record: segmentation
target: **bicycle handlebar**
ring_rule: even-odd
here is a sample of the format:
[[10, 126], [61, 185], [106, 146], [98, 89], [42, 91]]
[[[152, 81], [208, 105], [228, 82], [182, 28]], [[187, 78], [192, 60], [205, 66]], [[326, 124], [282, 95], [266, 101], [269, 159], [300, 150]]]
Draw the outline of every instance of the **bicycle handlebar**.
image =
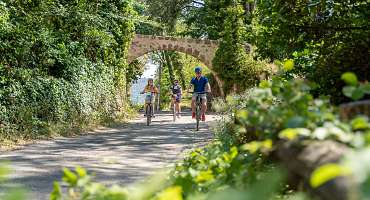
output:
[[204, 92], [189, 92], [187, 93], [196, 94], [206, 94], [211, 93], [206, 91]]

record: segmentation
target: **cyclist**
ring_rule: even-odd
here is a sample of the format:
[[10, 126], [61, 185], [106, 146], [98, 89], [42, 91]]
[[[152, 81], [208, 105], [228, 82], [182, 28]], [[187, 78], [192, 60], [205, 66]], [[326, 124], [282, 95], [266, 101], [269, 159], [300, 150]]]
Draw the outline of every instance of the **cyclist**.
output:
[[196, 76], [191, 80], [189, 88], [193, 87], [194, 88], [194, 92], [192, 97], [192, 101], [191, 105], [192, 109], [192, 118], [194, 119], [196, 114], [195, 113], [195, 104], [197, 93], [203, 93], [204, 91], [204, 94], [200, 94], [201, 96], [202, 101], [201, 116], [201, 120], [204, 121], [205, 121], [205, 113], [207, 110], [207, 97], [205, 93], [205, 92], [209, 93], [211, 92], [211, 88], [208, 80], [206, 77], [202, 76], [202, 68], [198, 66], [194, 69]]
[[172, 86], [171, 85], [172, 97], [171, 105], [173, 105], [175, 102], [176, 110], [176, 114], [179, 119], [182, 116], [180, 115], [181, 111], [181, 105], [180, 107], [182, 93], [182, 89], [180, 85], [178, 80], [174, 80], [174, 82]]
[[[145, 109], [147, 105], [148, 104], [152, 103], [150, 104], [154, 105], [155, 95], [158, 94], [158, 90], [156, 86], [155, 86], [152, 78], [149, 78], [147, 84], [144, 89], [141, 93], [141, 94], [148, 93], [150, 92], [151, 94], [150, 95], [146, 95], [145, 100]], [[154, 117], [154, 113], [152, 113], [153, 118]], [[146, 114], [143, 115], [146, 116]]]

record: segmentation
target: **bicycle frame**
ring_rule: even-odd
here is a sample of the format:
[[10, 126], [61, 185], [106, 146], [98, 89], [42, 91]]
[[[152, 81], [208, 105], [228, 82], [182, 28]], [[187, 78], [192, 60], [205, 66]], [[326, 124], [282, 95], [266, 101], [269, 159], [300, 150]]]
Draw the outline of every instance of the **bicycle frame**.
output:
[[154, 95], [152, 94], [154, 93], [148, 92], [145, 94], [148, 96], [150, 96], [149, 103], [146, 103], [145, 108], [145, 112], [147, 119], [147, 126], [149, 126], [150, 125], [153, 112], [152, 101]]
[[176, 95], [173, 94], [171, 95], [172, 101], [171, 103], [173, 108], [172, 107], [172, 111], [173, 113], [172, 112], [173, 116], [173, 122], [177, 121], [176, 120]]
[[206, 92], [192, 92], [196, 94], [195, 108], [196, 118], [196, 130], [199, 131], [199, 125], [201, 118], [202, 103], [203, 99], [201, 97], [202, 94], [206, 94]]

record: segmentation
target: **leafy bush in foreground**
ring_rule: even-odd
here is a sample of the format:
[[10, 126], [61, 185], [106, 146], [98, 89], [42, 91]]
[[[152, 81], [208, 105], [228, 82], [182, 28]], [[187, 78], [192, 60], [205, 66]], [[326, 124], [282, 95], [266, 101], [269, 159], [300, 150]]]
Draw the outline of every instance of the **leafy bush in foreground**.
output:
[[63, 193], [58, 183], [54, 183], [54, 190], [51, 196], [51, 200], [72, 199], [84, 199], [88, 200], [103, 199], [109, 200], [118, 199], [122, 200], [126, 199], [139, 200], [149, 199], [152, 200], [180, 200], [184, 199], [193, 200], [201, 200], [205, 199], [220, 200], [226, 197], [231, 200], [246, 199], [286, 199], [295, 197], [297, 199], [304, 199], [303, 195], [292, 195], [285, 191], [279, 189], [283, 184], [281, 175], [278, 174], [277, 168], [272, 165], [263, 165], [263, 159], [262, 155], [257, 155], [249, 154], [234, 147], [228, 151], [223, 149], [218, 143], [207, 146], [205, 149], [197, 149], [190, 153], [188, 157], [183, 161], [177, 164], [174, 170], [172, 170], [169, 176], [162, 175], [151, 180], [148, 183], [135, 188], [122, 188], [118, 186], [106, 187], [98, 183], [91, 182], [91, 177], [87, 175], [85, 170], [78, 167], [73, 172], [65, 168], [63, 180], [68, 186], [67, 193]]
[[[336, 177], [353, 175], [360, 189], [358, 195], [364, 199], [368, 198], [369, 169], [368, 158], [368, 151], [370, 131], [370, 124], [366, 116], [360, 116], [349, 121], [343, 121], [339, 119], [335, 107], [330, 106], [326, 99], [315, 99], [309, 94], [310, 86], [303, 80], [288, 81], [280, 78], [267, 82], [262, 82], [258, 88], [251, 89], [246, 95], [238, 98], [228, 98], [226, 102], [217, 105], [219, 110], [229, 114], [220, 125], [218, 132], [219, 141], [200, 149], [195, 149], [182, 161], [176, 164], [174, 169], [169, 173], [156, 180], [150, 180], [148, 184], [135, 189], [116, 187], [108, 188], [96, 183], [90, 182], [90, 178], [86, 178], [86, 172], [78, 168], [73, 172], [65, 170], [64, 181], [69, 184], [68, 194], [63, 194], [57, 185], [53, 194], [55, 200], [72, 198], [77, 199], [148, 199], [154, 200], [175, 199], [199, 200], [208, 199], [214, 200], [223, 199], [237, 200], [242, 199], [308, 199], [305, 195], [291, 189], [271, 154], [276, 148], [275, 144], [281, 140], [295, 142], [296, 146], [315, 140], [335, 140], [352, 148], [354, 152], [346, 156], [342, 163], [324, 165], [316, 169], [311, 175], [311, 187], [316, 188]], [[120, 195], [120, 197], [103, 195], [114, 195]]]

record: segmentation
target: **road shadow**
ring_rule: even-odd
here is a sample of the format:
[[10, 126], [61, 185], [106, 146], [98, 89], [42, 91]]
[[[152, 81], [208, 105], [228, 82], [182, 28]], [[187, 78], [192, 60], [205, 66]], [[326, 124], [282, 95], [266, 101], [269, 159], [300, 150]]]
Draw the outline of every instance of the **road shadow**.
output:
[[[184, 122], [179, 121], [174, 123], [167, 119], [170, 115], [170, 113], [163, 112], [155, 118], [150, 126], [146, 126], [144, 119], [139, 119], [127, 125], [123, 128], [97, 130], [95, 134], [71, 138], [62, 138], [51, 141], [42, 141], [36, 144], [28, 145], [19, 150], [2, 153], [0, 157], [1, 162], [5, 160], [10, 162], [13, 171], [8, 182], [23, 185], [32, 192], [33, 198], [38, 199], [48, 199], [48, 195], [52, 190], [53, 181], [61, 180], [63, 167], [73, 168], [78, 165], [84, 167], [91, 173], [96, 174], [96, 180], [109, 184], [116, 184], [126, 185], [143, 178], [181, 158], [186, 150], [207, 144], [213, 137], [209, 130], [207, 124], [202, 124], [202, 128], [199, 132], [194, 131], [194, 123]], [[0, 191], [6, 190], [6, 187], [0, 185]], [[190, 115], [186, 113], [185, 117]]]

